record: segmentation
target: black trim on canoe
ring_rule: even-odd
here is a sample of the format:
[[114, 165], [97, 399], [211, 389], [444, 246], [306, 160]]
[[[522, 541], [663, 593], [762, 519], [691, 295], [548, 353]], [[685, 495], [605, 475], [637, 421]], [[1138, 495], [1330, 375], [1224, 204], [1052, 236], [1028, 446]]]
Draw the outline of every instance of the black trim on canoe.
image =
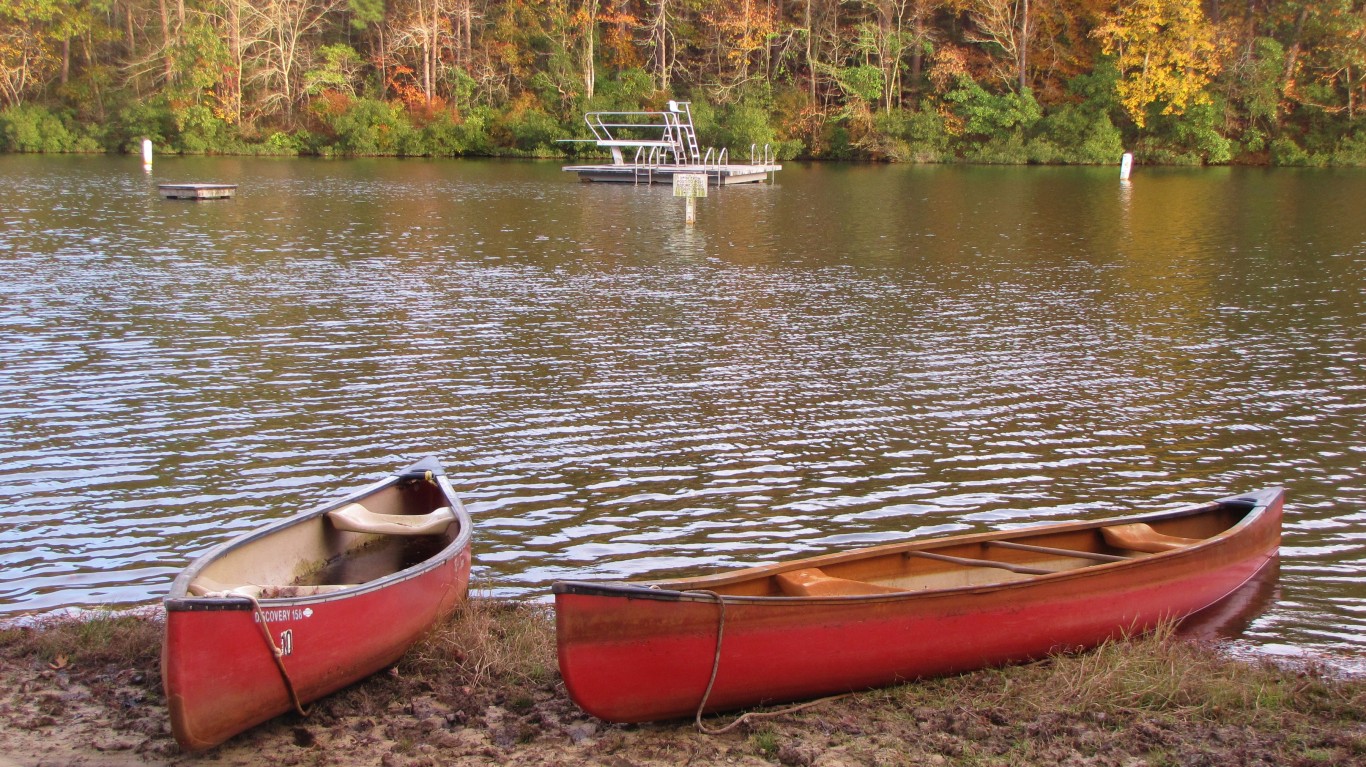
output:
[[429, 473], [434, 477], [445, 476], [444, 467], [436, 456], [427, 456], [395, 474], [399, 479], [408, 480], [425, 479]]
[[229, 611], [253, 611], [253, 603], [245, 597], [194, 597], [172, 598], [167, 597], [164, 606], [168, 612], [206, 612]]

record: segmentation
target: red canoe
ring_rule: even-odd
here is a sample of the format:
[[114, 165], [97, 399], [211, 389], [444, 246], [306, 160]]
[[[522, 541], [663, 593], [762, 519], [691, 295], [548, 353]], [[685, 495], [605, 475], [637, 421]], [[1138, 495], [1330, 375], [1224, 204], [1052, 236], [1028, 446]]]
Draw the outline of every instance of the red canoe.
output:
[[1092, 647], [1106, 639], [1200, 611], [1234, 592], [1277, 555], [1284, 491], [1271, 489], [1192, 507], [1102, 521], [1052, 524], [874, 547], [685, 580], [633, 583], [555, 583], [559, 666], [571, 697], [588, 713], [608, 721], [635, 722], [690, 716], [697, 712], [714, 674], [705, 712], [804, 699], [1039, 657], [1055, 651]]
[[162, 658], [162, 676], [175, 738], [184, 750], [207, 749], [246, 729], [330, 693], [390, 665], [465, 597], [469, 580], [471, 522], [436, 460], [430, 457], [368, 487], [319, 508], [267, 526], [210, 549], [176, 578], [164, 603], [167, 613]]

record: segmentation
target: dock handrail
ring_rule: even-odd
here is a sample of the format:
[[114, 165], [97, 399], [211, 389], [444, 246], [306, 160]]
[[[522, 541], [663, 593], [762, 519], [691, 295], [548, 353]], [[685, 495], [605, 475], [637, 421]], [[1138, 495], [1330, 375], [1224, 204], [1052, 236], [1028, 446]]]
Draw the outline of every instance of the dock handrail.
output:
[[594, 111], [585, 114], [585, 122], [594, 139], [587, 139], [600, 147], [613, 149], [615, 155], [619, 149], [636, 147], [638, 160], [642, 147], [658, 151], [657, 159], [661, 163], [667, 161], [669, 152], [673, 155], [676, 165], [702, 164], [703, 158], [698, 147], [689, 102], [670, 101], [666, 111]]
[[[652, 148], [672, 150], [677, 157], [683, 155], [685, 133], [677, 115], [672, 112], [645, 111], [641, 112], [609, 112], [602, 111], [585, 113], [585, 123], [594, 137], [593, 141], [600, 147], [615, 148]], [[645, 134], [633, 136], [627, 135], [632, 131]]]

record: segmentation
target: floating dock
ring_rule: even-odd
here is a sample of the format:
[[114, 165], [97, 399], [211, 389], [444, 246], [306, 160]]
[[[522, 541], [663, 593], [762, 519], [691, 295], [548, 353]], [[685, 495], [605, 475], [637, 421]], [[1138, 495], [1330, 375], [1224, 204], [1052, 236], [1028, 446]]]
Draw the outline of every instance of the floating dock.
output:
[[625, 163], [617, 164], [583, 165], [565, 166], [562, 170], [578, 173], [581, 181], [590, 182], [610, 182], [644, 184], [659, 183], [670, 184], [675, 174], [706, 174], [711, 185], [716, 186], [750, 183], [762, 183], [768, 180], [771, 174], [781, 169], [781, 165], [741, 165], [737, 164], [715, 165], [662, 165]]
[[231, 184], [190, 183], [192, 184], [162, 184], [158, 186], [159, 194], [168, 199], [206, 200], [213, 199], [226, 199], [234, 197], [237, 189], [237, 185]]
[[[573, 141], [594, 144], [611, 152], [613, 163], [564, 166], [564, 171], [577, 173], [582, 181], [644, 184], [671, 183], [676, 174], [705, 175], [712, 186], [765, 182], [783, 167], [776, 163], [769, 146], [752, 146], [749, 163], [734, 164], [729, 161], [727, 149], [700, 151], [688, 102], [669, 101], [667, 110], [659, 112], [589, 112], [584, 118], [594, 138]], [[633, 155], [627, 160], [628, 150]]]

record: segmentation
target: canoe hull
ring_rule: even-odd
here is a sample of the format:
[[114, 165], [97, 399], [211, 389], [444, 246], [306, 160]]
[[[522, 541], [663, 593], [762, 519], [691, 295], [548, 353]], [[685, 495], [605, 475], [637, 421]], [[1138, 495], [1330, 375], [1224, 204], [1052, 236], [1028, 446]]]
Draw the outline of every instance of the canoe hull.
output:
[[[165, 602], [167, 611], [162, 657], [162, 677], [174, 736], [184, 751], [207, 749], [251, 727], [295, 708], [289, 685], [304, 705], [376, 672], [397, 661], [410, 646], [456, 608], [467, 592], [471, 562], [468, 516], [460, 508], [458, 522], [464, 528], [449, 545], [426, 561], [375, 581], [323, 594], [296, 598], [196, 597], [186, 593], [186, 583], [201, 569], [246, 539], [259, 539], [365, 495], [358, 494], [295, 519], [278, 523], [209, 551], [178, 580]], [[281, 670], [262, 630], [262, 621], [274, 645], [282, 651]], [[443, 477], [439, 480], [446, 495], [451, 495]]]
[[[804, 699], [1039, 657], [1061, 650], [1080, 649], [1202, 610], [1235, 591], [1275, 555], [1279, 542], [1281, 498], [1278, 491], [1240, 530], [1185, 550], [998, 585], [865, 597], [794, 598], [725, 596], [723, 639], [716, 679], [705, 708], [712, 711]], [[721, 612], [716, 596], [663, 589], [569, 583], [555, 586], [560, 668], [571, 696], [585, 711], [608, 721], [634, 722], [692, 716], [701, 702], [716, 658]]]

